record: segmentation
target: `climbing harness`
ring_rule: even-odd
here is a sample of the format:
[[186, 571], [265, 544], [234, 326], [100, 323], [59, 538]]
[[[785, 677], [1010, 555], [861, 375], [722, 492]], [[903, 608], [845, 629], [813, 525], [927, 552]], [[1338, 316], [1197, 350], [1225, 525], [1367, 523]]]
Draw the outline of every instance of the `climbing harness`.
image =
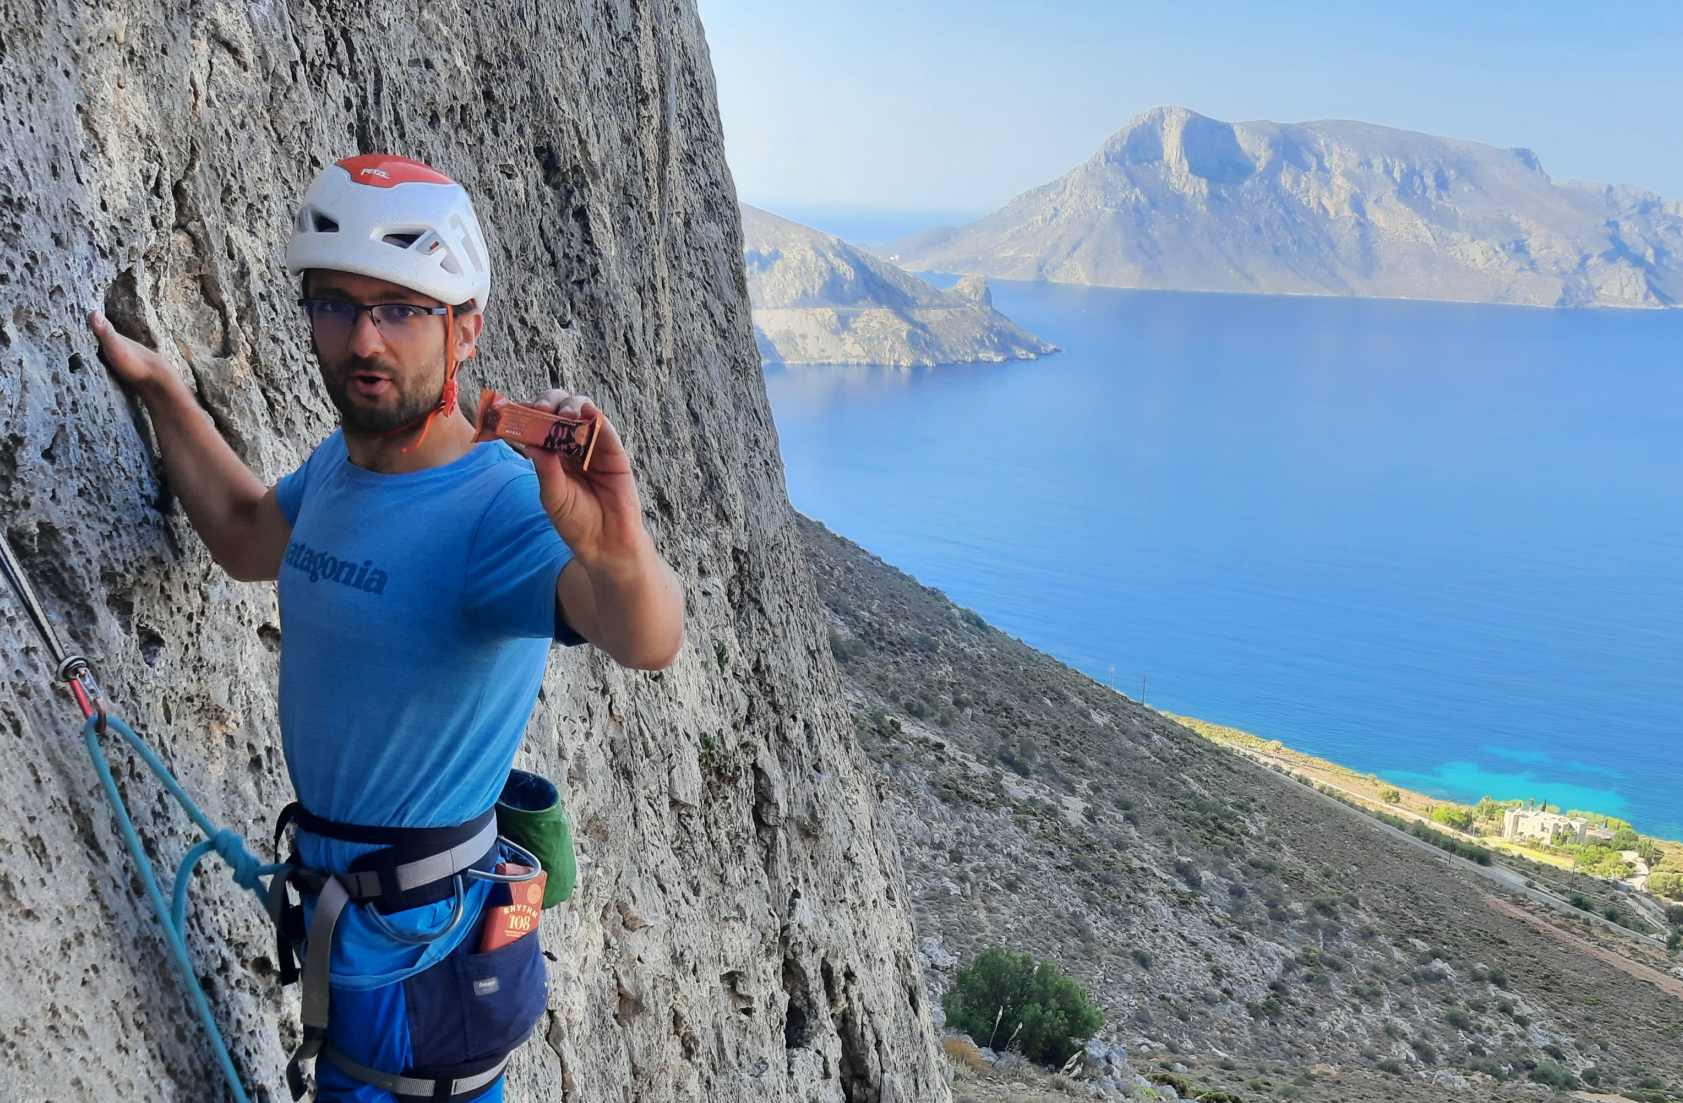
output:
[[[213, 850], [231, 866], [235, 882], [262, 898], [266, 892], [259, 878], [279, 872], [284, 866], [264, 864], [246, 848], [241, 837], [229, 829], [218, 829], [190, 798], [155, 753], [124, 721], [108, 714], [104, 698], [86, 658], [66, 652], [4, 534], [0, 532], [0, 559], [7, 581], [56, 665], [55, 677], [67, 683], [84, 717], [83, 735], [91, 759], [125, 845], [136, 866], [152, 908], [164, 930], [165, 939], [193, 1005], [206, 1030], [224, 1076], [237, 1103], [250, 1103], [190, 960], [184, 938], [187, 887], [198, 861]], [[145, 762], [206, 838], [190, 849], [177, 870], [170, 903], [166, 902], [113, 777], [99, 738], [109, 730], [115, 730]]]
[[[296, 1101], [305, 1093], [302, 1063], [321, 1056], [355, 1078], [382, 1086], [366, 1074], [377, 1072], [346, 1058], [329, 1041], [330, 952], [306, 954], [301, 973], [292, 954], [298, 943], [330, 948], [336, 924], [349, 903], [363, 903], [371, 923], [393, 941], [423, 946], [445, 938], [463, 922], [466, 906], [464, 878], [514, 884], [534, 878], [542, 867], [535, 856], [499, 835], [494, 809], [460, 826], [436, 828], [392, 828], [338, 823], [315, 816], [295, 802], [281, 811], [275, 831], [277, 842], [291, 822], [314, 835], [383, 847], [352, 862], [348, 873], [333, 875], [305, 868], [296, 849], [270, 882], [267, 905], [276, 926], [282, 985], [301, 978], [303, 1039], [287, 1065], [288, 1086]], [[425, 1085], [425, 1090], [405, 1090], [399, 1094], [448, 1099], [483, 1088], [501, 1075], [513, 1048], [481, 1057], [471, 1069], [430, 1070], [426, 1077], [379, 1077]], [[393, 929], [381, 915], [451, 898], [454, 906], [446, 923], [435, 931], [413, 934]], [[303, 906], [289, 901], [287, 884], [317, 896], [306, 939], [299, 939], [303, 929]], [[528, 872], [509, 874], [493, 872], [499, 851], [509, 851]]]
[[[458, 1054], [437, 1071], [410, 1069], [400, 1076], [363, 1066], [338, 1050], [328, 1037], [332, 933], [347, 904], [361, 902], [375, 927], [394, 940], [415, 944], [434, 943], [458, 928], [466, 916], [465, 879], [515, 883], [533, 879], [543, 869], [537, 856], [499, 834], [496, 809], [456, 827], [406, 829], [342, 824], [316, 817], [295, 802], [282, 811], [276, 826], [276, 844], [289, 824], [325, 837], [383, 847], [354, 861], [345, 874], [306, 869], [295, 847], [285, 863], [262, 863], [234, 831], [218, 828], [196, 805], [152, 749], [121, 719], [111, 715], [87, 659], [66, 652], [8, 541], [0, 531], [0, 569], [56, 665], [55, 677], [67, 683], [85, 718], [83, 736], [97, 776], [165, 936], [171, 954], [237, 1103], [250, 1102], [192, 965], [184, 938], [188, 884], [199, 861], [213, 850], [230, 865], [235, 882], [259, 898], [276, 926], [281, 984], [301, 979], [304, 1039], [287, 1065], [287, 1079], [294, 1101], [305, 1095], [302, 1062], [321, 1057], [351, 1076], [399, 1096], [449, 1100], [473, 1096], [501, 1076], [512, 1052], [529, 1034], [534, 1021], [518, 1024], [485, 1054]], [[206, 837], [187, 852], [177, 871], [170, 900], [166, 902], [114, 778], [99, 739], [111, 729], [122, 735]], [[391, 926], [381, 915], [453, 897], [451, 917], [436, 931], [410, 935]], [[302, 902], [291, 903], [287, 886], [318, 895], [305, 937]], [[495, 873], [495, 861], [504, 850], [528, 870], [522, 873]], [[531, 982], [509, 998], [531, 1003]], [[542, 1006], [542, 964], [537, 965], [538, 1016]], [[296, 953], [305, 945], [317, 947], [298, 967]], [[449, 959], [417, 976], [453, 966]], [[535, 940], [520, 949], [535, 956]]]

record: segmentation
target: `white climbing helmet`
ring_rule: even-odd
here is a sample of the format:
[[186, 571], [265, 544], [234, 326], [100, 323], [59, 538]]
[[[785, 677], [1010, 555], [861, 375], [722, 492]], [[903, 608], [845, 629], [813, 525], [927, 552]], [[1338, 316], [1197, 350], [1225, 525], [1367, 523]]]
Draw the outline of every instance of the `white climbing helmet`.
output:
[[471, 301], [483, 310], [490, 290], [489, 254], [469, 196], [463, 187], [423, 162], [391, 155], [371, 154], [341, 160], [322, 171], [310, 185], [298, 210], [286, 256], [287, 270], [295, 276], [314, 268], [344, 271], [383, 279], [456, 306]]

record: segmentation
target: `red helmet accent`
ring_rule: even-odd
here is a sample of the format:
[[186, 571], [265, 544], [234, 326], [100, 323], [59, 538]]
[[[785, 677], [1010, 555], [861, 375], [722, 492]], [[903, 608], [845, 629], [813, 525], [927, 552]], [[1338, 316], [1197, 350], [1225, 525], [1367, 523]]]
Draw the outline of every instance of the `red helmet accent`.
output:
[[353, 182], [387, 189], [401, 183], [416, 182], [434, 184], [453, 185], [454, 181], [425, 163], [408, 158], [384, 154], [367, 154], [341, 160], [335, 163], [347, 172]]

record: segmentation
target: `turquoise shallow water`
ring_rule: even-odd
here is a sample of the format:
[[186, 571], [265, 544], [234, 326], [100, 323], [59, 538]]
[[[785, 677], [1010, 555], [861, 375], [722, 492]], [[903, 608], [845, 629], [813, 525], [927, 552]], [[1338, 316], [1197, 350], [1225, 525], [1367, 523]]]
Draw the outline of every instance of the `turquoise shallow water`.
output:
[[1573, 312], [1429, 303], [1141, 292], [996, 282], [996, 306], [1066, 351], [1043, 361], [906, 371], [839, 367], [767, 370], [794, 504], [1035, 646], [1136, 697], [1144, 677], [1151, 704], [1251, 731], [1430, 793], [1460, 799], [1529, 797], [1626, 816], [1644, 831], [1683, 838], [1683, 312]]

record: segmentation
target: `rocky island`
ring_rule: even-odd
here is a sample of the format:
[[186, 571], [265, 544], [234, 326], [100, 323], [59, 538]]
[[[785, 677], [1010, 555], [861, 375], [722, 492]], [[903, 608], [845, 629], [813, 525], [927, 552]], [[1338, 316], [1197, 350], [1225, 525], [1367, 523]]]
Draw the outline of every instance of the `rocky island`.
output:
[[814, 363], [910, 366], [1034, 359], [1058, 349], [1020, 328], [993, 307], [985, 279], [968, 278], [946, 292], [838, 238], [743, 204], [744, 254], [756, 336], [765, 363], [800, 364]]
[[1667, 307], [1683, 300], [1683, 203], [1637, 187], [1552, 181], [1534, 153], [1348, 121], [1225, 123], [1179, 107], [1161, 107], [1135, 117], [1086, 162], [968, 226], [937, 228], [882, 246], [875, 252], [909, 269], [1130, 288], [1417, 298], [1550, 306]]

